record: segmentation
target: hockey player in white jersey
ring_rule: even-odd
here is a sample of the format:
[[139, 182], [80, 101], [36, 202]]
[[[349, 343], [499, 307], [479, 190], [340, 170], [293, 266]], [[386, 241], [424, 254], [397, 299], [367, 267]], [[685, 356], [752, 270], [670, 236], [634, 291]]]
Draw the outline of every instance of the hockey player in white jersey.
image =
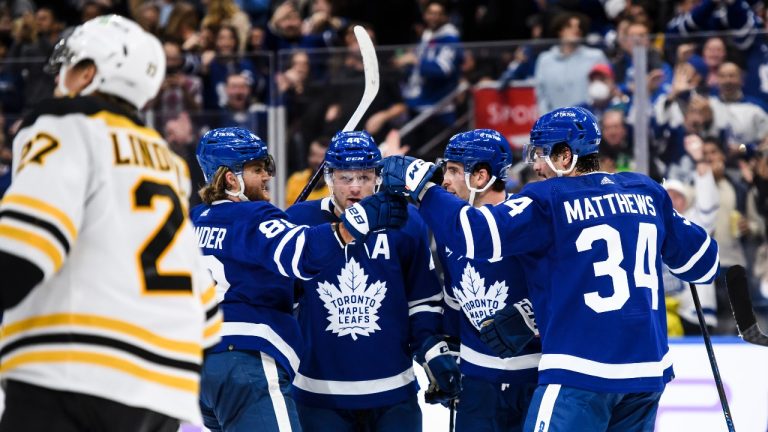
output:
[[[646, 176], [634, 173], [606, 173], [599, 170], [598, 146], [601, 136], [596, 117], [582, 108], [566, 106], [539, 117], [531, 132], [531, 143], [526, 154], [528, 161], [548, 166], [547, 180], [527, 184], [522, 191], [497, 206], [474, 209], [429, 181], [436, 168], [429, 163], [409, 157], [395, 156], [383, 160], [382, 189], [393, 194], [404, 194], [421, 203], [419, 213], [434, 232], [437, 240], [446, 243], [453, 252], [480, 259], [496, 259], [507, 256], [519, 256], [524, 265], [528, 289], [542, 346], [539, 379], [524, 426], [525, 431], [652, 431], [662, 391], [674, 375], [667, 341], [666, 316], [661, 277], [662, 262], [679, 278], [694, 283], [710, 283], [719, 271], [718, 246], [703, 229], [676, 213], [666, 190]], [[506, 327], [506, 321], [498, 323], [494, 322], [482, 328]]]
[[368, 230], [399, 226], [407, 219], [406, 200], [382, 207], [357, 204], [349, 213], [361, 221], [349, 222], [345, 215], [340, 220], [311, 227], [289, 223], [286, 214], [269, 202], [268, 184], [275, 166], [265, 144], [259, 137], [245, 129], [233, 127], [212, 130], [201, 138], [197, 151], [197, 157], [207, 182], [200, 192], [203, 203], [192, 210], [198, 241], [210, 270], [217, 282], [217, 294], [225, 321], [222, 327], [222, 341], [212, 348], [203, 367], [200, 403], [206, 427], [214, 431], [277, 431], [300, 430], [290, 384], [299, 368], [304, 344], [298, 324], [293, 315], [293, 279], [307, 280], [321, 273], [329, 262], [344, 259], [344, 246], [354, 238], [361, 240]]
[[[300, 300], [299, 317], [306, 348], [294, 386], [301, 424], [305, 431], [420, 431], [422, 427], [421, 413], [417, 399], [418, 388], [412, 366], [414, 357], [427, 370], [431, 381], [428, 402], [445, 402], [456, 397], [460, 389], [460, 371], [444, 340], [440, 337], [442, 316], [442, 292], [431, 257], [426, 227], [413, 206], [409, 206], [408, 223], [400, 229], [379, 230], [364, 240], [347, 245], [344, 256], [326, 261], [324, 270], [311, 281], [300, 281], [304, 294]], [[292, 222], [312, 226], [338, 221], [353, 210], [361, 199], [373, 195], [380, 182], [379, 169], [381, 154], [372, 137], [365, 131], [337, 132], [326, 153], [326, 183], [331, 190], [331, 196], [320, 200], [304, 202], [290, 207], [287, 212]]]
[[[462, 391], [458, 398], [456, 424], [456, 432], [477, 431], [520, 431], [538, 378], [537, 369], [541, 353], [540, 343], [536, 338], [519, 353], [502, 358], [483, 342], [480, 335], [481, 322], [508, 305], [528, 304], [526, 280], [522, 265], [518, 257], [510, 256], [495, 260], [472, 260], [460, 253], [456, 253], [444, 244], [438, 243], [437, 251], [444, 268], [445, 304], [445, 331], [460, 339], [460, 366], [462, 374]], [[442, 185], [449, 192], [483, 210], [501, 203], [507, 198], [505, 183], [512, 160], [511, 149], [506, 139], [495, 130], [481, 129], [457, 134], [450, 139], [444, 154], [445, 165]]]
[[26, 116], [14, 141], [13, 181], [0, 206], [0, 293], [4, 316], [0, 371], [6, 393], [5, 408], [0, 425], [1, 431], [177, 431], [180, 420], [199, 422], [198, 391], [203, 349], [217, 342], [221, 321], [214, 295], [214, 284], [203, 264], [185, 206], [191, 186], [186, 166], [156, 131], [143, 125], [136, 114], [155, 95], [164, 79], [165, 57], [159, 41], [132, 21], [116, 16], [101, 16], [78, 27], [58, 45], [49, 63], [59, 69], [59, 92], [70, 97], [43, 101]]

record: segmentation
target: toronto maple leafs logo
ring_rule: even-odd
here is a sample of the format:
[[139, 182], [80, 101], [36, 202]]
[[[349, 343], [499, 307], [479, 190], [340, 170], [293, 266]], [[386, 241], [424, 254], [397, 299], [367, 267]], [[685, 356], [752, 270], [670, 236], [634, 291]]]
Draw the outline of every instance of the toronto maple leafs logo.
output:
[[387, 292], [386, 282], [377, 281], [367, 286], [368, 276], [357, 262], [352, 258], [342, 269], [338, 277], [339, 284], [338, 289], [334, 284], [327, 282], [320, 282], [317, 290], [329, 313], [327, 331], [331, 331], [341, 337], [349, 334], [353, 340], [357, 340], [358, 335], [367, 336], [381, 328], [377, 323], [379, 318], [377, 312]]
[[468, 263], [465, 268], [460, 283], [461, 288], [454, 286], [453, 291], [465, 314], [478, 331], [480, 328], [480, 322], [485, 318], [493, 315], [499, 310], [505, 307], [508, 293], [508, 288], [505, 281], [497, 281], [490, 286], [486, 288], [485, 283], [485, 279], [475, 269], [472, 265]]

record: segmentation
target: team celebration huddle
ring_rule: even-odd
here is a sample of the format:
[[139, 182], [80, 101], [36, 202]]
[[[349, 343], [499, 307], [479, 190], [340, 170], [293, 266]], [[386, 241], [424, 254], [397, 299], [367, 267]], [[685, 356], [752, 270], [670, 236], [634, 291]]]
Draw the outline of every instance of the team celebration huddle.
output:
[[[366, 80], [362, 100], [344, 128], [333, 135], [316, 174], [294, 204], [283, 210], [272, 203], [270, 184], [278, 165], [265, 137], [241, 126], [214, 127], [200, 138], [195, 155], [205, 182], [198, 191], [190, 179], [191, 166], [170, 150], [163, 136], [140, 119], [137, 112], [160, 92], [167, 60], [158, 39], [127, 18], [109, 14], [86, 21], [59, 43], [49, 65], [57, 71], [57, 96], [37, 105], [24, 119], [14, 139], [14, 178], [0, 206], [0, 299], [3, 308], [0, 371], [6, 398], [0, 431], [175, 431], [196, 424], [213, 431], [429, 431], [419, 401], [441, 406], [454, 431], [653, 431], [661, 395], [675, 375], [669, 349], [664, 272], [694, 287], [714, 282], [720, 268], [718, 245], [706, 230], [676, 211], [666, 188], [642, 173], [602, 171], [599, 150], [602, 134], [599, 120], [586, 108], [570, 106], [540, 112], [520, 157], [503, 134], [493, 129], [473, 129], [450, 136], [437, 162], [404, 155], [381, 156], [380, 143], [358, 123], [379, 90], [378, 62], [368, 32], [355, 28]], [[522, 158], [539, 178], [515, 193], [506, 192], [510, 168]], [[188, 208], [189, 195], [198, 193], [203, 203]], [[416, 372], [427, 374], [428, 386], [419, 388]], [[722, 394], [723, 413], [732, 429], [727, 402]], [[305, 200], [309, 192], [322, 190], [319, 199]]]

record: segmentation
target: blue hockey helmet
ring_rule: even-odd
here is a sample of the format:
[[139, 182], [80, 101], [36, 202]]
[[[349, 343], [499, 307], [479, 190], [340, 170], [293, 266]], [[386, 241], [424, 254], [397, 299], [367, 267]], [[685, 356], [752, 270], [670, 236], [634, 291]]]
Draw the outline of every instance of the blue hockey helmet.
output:
[[490, 174], [501, 180], [505, 180], [508, 176], [508, 168], [512, 165], [513, 159], [510, 144], [502, 134], [492, 129], [478, 129], [456, 134], [450, 139], [444, 153], [444, 160], [461, 163], [466, 174], [471, 174], [477, 165], [484, 162], [490, 166]]
[[364, 131], [341, 131], [334, 135], [325, 156], [326, 170], [340, 169], [341, 170], [359, 170], [364, 169], [379, 168], [381, 160], [381, 153], [370, 134]]
[[526, 162], [532, 163], [535, 159], [537, 147], [542, 150], [541, 156], [549, 156], [553, 147], [558, 144], [565, 143], [570, 147], [572, 153], [577, 156], [584, 156], [598, 152], [598, 147], [601, 140], [601, 133], [597, 119], [589, 110], [579, 107], [566, 107], [556, 109], [540, 117], [533, 126], [530, 136], [530, 143], [525, 150]]
[[263, 159], [267, 159], [267, 170], [273, 170], [274, 162], [269, 154], [266, 143], [258, 136], [246, 129], [238, 127], [225, 127], [211, 130], [202, 136], [199, 142], [196, 153], [197, 159], [205, 177], [206, 182], [211, 182], [217, 170], [222, 166], [226, 167], [235, 174], [241, 174], [244, 166], [249, 162]]

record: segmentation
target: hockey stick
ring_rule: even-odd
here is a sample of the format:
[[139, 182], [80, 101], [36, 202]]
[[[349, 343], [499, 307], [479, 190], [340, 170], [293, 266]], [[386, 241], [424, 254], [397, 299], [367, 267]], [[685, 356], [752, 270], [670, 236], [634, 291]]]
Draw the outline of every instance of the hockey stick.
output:
[[455, 417], [455, 412], [456, 400], [454, 399], [450, 401], [449, 402], [449, 416], [450, 414], [449, 423], [449, 432], [454, 432], [455, 428], [455, 423], [454, 425]]
[[768, 336], [762, 332], [757, 322], [750, 297], [745, 268], [739, 265], [731, 266], [726, 275], [727, 289], [732, 310], [739, 331], [744, 341], [757, 345], [768, 346]]
[[[369, 35], [363, 26], [355, 26], [354, 31], [360, 50], [362, 57], [364, 69], [365, 84], [363, 96], [358, 106], [343, 129], [345, 132], [354, 130], [378, 93], [380, 81], [379, 78], [379, 67], [375, 49]], [[309, 194], [314, 188], [323, 173], [325, 165], [325, 161], [323, 161], [314, 173], [307, 184], [295, 200], [294, 204], [304, 201]]]
[[725, 419], [729, 432], [735, 432], [732, 416], [724, 389], [716, 359], [707, 328], [699, 298], [695, 284], [689, 283], [690, 288], [698, 318], [699, 324], [701, 329], [715, 382]]

